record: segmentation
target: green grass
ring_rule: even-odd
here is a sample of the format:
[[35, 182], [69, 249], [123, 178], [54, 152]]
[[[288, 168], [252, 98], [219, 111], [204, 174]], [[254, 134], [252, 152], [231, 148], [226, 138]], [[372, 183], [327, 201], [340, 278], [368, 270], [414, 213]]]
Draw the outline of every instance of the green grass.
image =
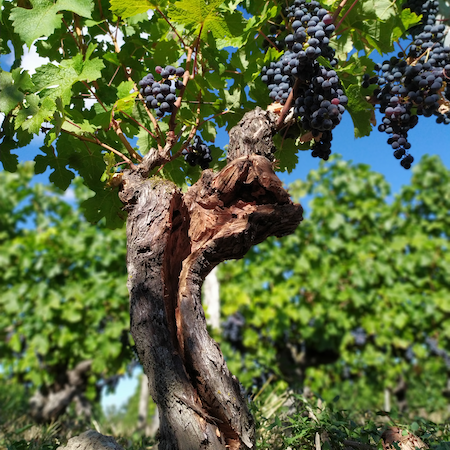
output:
[[327, 404], [317, 397], [313, 396], [307, 399], [300, 395], [272, 391], [261, 398], [256, 398], [253, 407], [256, 420], [258, 433], [257, 448], [261, 450], [331, 450], [347, 450], [352, 449], [359, 450], [382, 449], [382, 435], [389, 427], [397, 427], [403, 430], [403, 434], [411, 433], [419, 437], [432, 450], [450, 450], [450, 424], [445, 419], [441, 424], [437, 424], [426, 418], [418, 416], [414, 413], [406, 414], [401, 414], [395, 411], [389, 413], [368, 410], [364, 411], [336, 408], [335, 403], [343, 404], [337, 397], [334, 402]]
[[[343, 400], [327, 403], [314, 396], [308, 398], [283, 391], [267, 388], [255, 396], [252, 406], [257, 425], [257, 450], [264, 450], [361, 450], [382, 449], [381, 435], [389, 426], [396, 426], [419, 437], [433, 450], [450, 450], [450, 426], [442, 414], [442, 424], [437, 424], [425, 418], [413, 414], [401, 415], [395, 411], [388, 414], [383, 412], [369, 411], [344, 410], [336, 405], [343, 405]], [[78, 435], [89, 429], [95, 429], [104, 435], [113, 435], [124, 448], [130, 450], [156, 449], [155, 439], [143, 437], [128, 426], [129, 433], [122, 432], [126, 427], [120, 427], [120, 414], [116, 417], [106, 417], [97, 411], [95, 420], [83, 421], [77, 419], [73, 411], [69, 411], [56, 422], [45, 425], [35, 425], [27, 415], [27, 402], [28, 394], [23, 387], [7, 383], [0, 386], [0, 449], [13, 450], [53, 450], [61, 445], [65, 445], [70, 437]]]

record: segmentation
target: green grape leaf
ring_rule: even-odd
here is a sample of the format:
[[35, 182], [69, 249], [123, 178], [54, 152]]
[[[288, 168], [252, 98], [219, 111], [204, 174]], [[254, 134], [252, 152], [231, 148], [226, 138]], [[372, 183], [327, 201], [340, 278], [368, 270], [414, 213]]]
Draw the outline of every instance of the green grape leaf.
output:
[[70, 11], [81, 16], [90, 18], [93, 5], [92, 0], [57, 0], [55, 3], [49, 0], [29, 0], [33, 8], [29, 9], [20, 7], [13, 8], [10, 17], [13, 22], [14, 30], [29, 47], [39, 37], [52, 35], [56, 28], [60, 28], [62, 21], [62, 15], [57, 13], [61, 11]]
[[31, 91], [35, 88], [32, 82], [31, 77], [28, 71], [24, 70], [20, 67], [17, 68], [11, 71], [14, 83], [22, 92]]
[[110, 10], [115, 14], [123, 19], [139, 14], [143, 13], [147, 11], [156, 5], [155, 2], [151, 2], [147, 0], [110, 0], [111, 5]]
[[44, 146], [39, 149], [46, 155], [37, 155], [35, 158], [35, 173], [38, 174], [43, 173], [49, 165], [54, 170], [49, 177], [50, 181], [54, 183], [59, 189], [66, 190], [75, 176], [73, 172], [67, 169], [66, 166], [69, 162], [67, 157], [56, 154], [55, 148]]
[[208, 142], [214, 142], [217, 134], [217, 129], [215, 124], [211, 121], [206, 121], [201, 127], [201, 133], [204, 140]]
[[8, 72], [4, 71], [0, 71], [0, 111], [7, 114], [15, 108], [18, 104], [22, 102], [24, 97], [23, 93], [18, 90], [18, 85], [13, 78], [12, 74]]
[[353, 121], [355, 137], [358, 138], [370, 135], [372, 129], [371, 120], [374, 113], [372, 105], [368, 103], [362, 94], [360, 86], [352, 84], [345, 88], [345, 92], [348, 99], [347, 109], [351, 116]]
[[245, 23], [240, 12], [227, 10], [224, 6], [222, 0], [211, 0], [209, 3], [204, 0], [179, 0], [169, 7], [169, 18], [173, 21], [193, 29], [195, 34], [201, 31], [201, 36], [205, 39], [208, 33], [211, 32], [216, 41], [217, 48], [221, 49], [227, 46], [232, 46], [239, 47], [242, 43]]
[[81, 123], [76, 123], [71, 121], [65, 120], [65, 121], [61, 123], [61, 129], [79, 135], [93, 133], [98, 129], [98, 127], [90, 123], [89, 121], [85, 120]]
[[295, 167], [298, 162], [298, 147], [296, 144], [294, 139], [284, 139], [278, 134], [274, 136], [274, 143], [278, 149], [275, 155], [277, 162], [277, 170], [283, 172], [287, 170], [290, 174]]
[[18, 156], [14, 154], [11, 154], [11, 150], [15, 149], [17, 146], [16, 142], [12, 140], [5, 137], [1, 144], [0, 153], [0, 161], [3, 165], [4, 169], [9, 172], [16, 172], [18, 164]]
[[92, 143], [72, 138], [69, 134], [63, 133], [57, 141], [56, 147], [59, 157], [64, 159], [70, 167], [76, 171], [83, 179], [85, 185], [96, 192], [104, 190], [104, 183], [100, 180], [105, 169], [105, 165], [100, 147]]
[[137, 135], [137, 145], [139, 149], [140, 154], [144, 155], [148, 153], [148, 152], [155, 144], [155, 142], [151, 135], [145, 130], [141, 127]]
[[84, 213], [85, 219], [92, 223], [96, 223], [105, 216], [107, 227], [113, 229], [122, 227], [125, 219], [126, 219], [126, 214], [123, 210], [123, 205], [120, 201], [116, 189], [105, 189], [105, 190], [97, 192], [94, 197], [89, 198], [81, 203], [80, 206]]
[[408, 9], [403, 9], [399, 16], [391, 16], [389, 23], [392, 28], [392, 41], [395, 42], [399, 40], [405, 33], [409, 28], [415, 25], [421, 21], [420, 17], [415, 14]]
[[119, 99], [124, 98], [134, 93], [134, 82], [132, 81], [124, 81], [119, 84], [117, 88], [117, 95]]
[[56, 108], [55, 102], [50, 98], [44, 98], [40, 104], [40, 99], [37, 95], [31, 94], [26, 96], [26, 107], [19, 110], [16, 117], [15, 124], [15, 129], [17, 130], [21, 129], [30, 133], [38, 134], [42, 123], [51, 119]]
[[137, 91], [134, 91], [134, 83], [131, 81], [127, 81], [121, 83], [118, 87], [117, 94], [119, 99], [114, 105], [114, 110], [127, 112], [128, 113], [132, 112], [136, 102], [135, 100], [138, 93]]
[[[101, 78], [101, 70], [105, 67], [103, 62], [98, 58], [84, 60], [81, 53], [69, 60], [63, 60], [59, 66], [49, 63], [37, 68], [32, 80], [41, 96], [49, 97], [53, 99], [61, 96], [64, 106], [70, 103], [72, 85], [79, 81], [93, 81]], [[90, 47], [94, 47], [91, 43]]]
[[38, 134], [42, 124], [45, 122], [50, 121], [53, 116], [53, 114], [56, 109], [56, 105], [54, 100], [48, 97], [45, 97], [40, 105], [34, 111], [30, 118], [24, 121], [21, 125], [22, 129], [27, 131], [33, 134]]
[[[167, 179], [174, 182], [178, 186], [183, 189], [187, 186], [186, 177], [190, 178], [192, 180], [198, 178], [198, 167], [191, 167], [187, 165], [188, 164], [181, 161], [184, 161], [180, 158], [178, 158], [164, 165], [161, 171], [162, 175]], [[183, 169], [181, 170], [180, 164], [183, 164]]]

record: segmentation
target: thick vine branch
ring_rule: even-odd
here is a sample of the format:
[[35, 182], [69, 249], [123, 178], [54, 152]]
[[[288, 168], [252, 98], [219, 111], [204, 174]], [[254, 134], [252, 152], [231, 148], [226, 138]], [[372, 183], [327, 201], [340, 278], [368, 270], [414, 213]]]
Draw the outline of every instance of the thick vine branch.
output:
[[204, 171], [200, 180], [183, 193], [172, 183], [158, 178], [145, 179], [155, 158], [147, 158], [134, 170], [125, 171], [120, 197], [129, 213], [127, 227], [131, 330], [139, 356], [150, 381], [150, 392], [159, 408], [161, 420], [161, 438], [160, 449], [181, 450], [223, 450], [228, 449], [241, 450], [254, 448], [254, 423], [238, 381], [229, 372], [220, 349], [208, 333], [201, 301], [201, 286], [207, 274], [221, 261], [243, 257], [252, 246], [261, 242], [271, 235], [282, 236], [293, 232], [302, 219], [302, 207], [292, 202], [272, 168], [273, 147], [272, 136], [276, 130], [276, 115], [258, 108], [246, 114], [239, 124], [230, 133], [229, 164], [218, 173], [208, 170]]

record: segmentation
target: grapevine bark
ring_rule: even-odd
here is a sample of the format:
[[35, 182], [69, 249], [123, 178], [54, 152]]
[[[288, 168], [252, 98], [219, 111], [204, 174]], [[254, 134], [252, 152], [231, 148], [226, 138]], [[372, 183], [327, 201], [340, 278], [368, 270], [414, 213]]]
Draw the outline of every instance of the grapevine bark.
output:
[[48, 423], [57, 419], [63, 414], [70, 403], [75, 399], [77, 413], [82, 417], [89, 418], [91, 414], [91, 407], [84, 394], [86, 389], [88, 374], [92, 364], [92, 360], [85, 360], [76, 365], [72, 370], [66, 370], [62, 367], [48, 367], [47, 370], [52, 371], [56, 374], [55, 382], [48, 386], [43, 386], [33, 394], [29, 401], [29, 412], [31, 417], [38, 423]]
[[272, 168], [274, 147], [272, 140], [276, 125], [276, 116], [257, 108], [244, 116], [240, 123], [231, 131], [227, 166], [218, 173], [205, 169], [200, 180], [183, 193], [171, 182], [157, 178], [146, 179], [146, 175], [153, 162], [145, 161], [135, 170], [124, 173], [121, 198], [128, 212], [127, 233], [131, 328], [137, 351], [150, 383], [150, 392], [159, 409], [160, 417], [160, 450], [237, 449], [254, 448], [254, 422], [238, 381], [229, 371], [219, 347], [209, 335], [201, 302], [201, 287], [204, 279], [215, 266], [224, 260], [240, 258], [254, 245], [261, 242], [271, 235], [282, 236], [293, 232], [302, 219], [302, 207], [292, 202]]

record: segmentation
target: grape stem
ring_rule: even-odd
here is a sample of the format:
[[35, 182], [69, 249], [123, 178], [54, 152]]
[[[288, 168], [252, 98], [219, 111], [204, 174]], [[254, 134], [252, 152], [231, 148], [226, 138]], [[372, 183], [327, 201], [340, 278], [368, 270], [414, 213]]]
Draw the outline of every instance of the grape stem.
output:
[[285, 132], [282, 138], [282, 142], [281, 143], [280, 148], [283, 148], [283, 145], [285, 140], [290, 127], [290, 126], [289, 124], [286, 128]]
[[120, 69], [120, 66], [118, 66], [115, 71], [113, 75], [108, 84], [108, 87], [111, 86], [112, 83], [115, 77]]
[[[142, 158], [136, 153], [127, 139], [116, 121], [113, 121], [113, 128], [121, 141], [127, 149], [130, 155], [140, 161]], [[156, 140], [159, 151], [162, 148], [161, 139], [161, 133], [157, 122], [147, 107], [144, 102], [144, 107], [156, 131], [157, 136]], [[119, 54], [121, 50], [117, 40], [117, 34], [119, 30], [119, 20], [118, 18], [114, 33], [112, 33], [108, 22], [107, 25], [107, 32], [113, 41], [115, 53]], [[125, 66], [121, 65], [128, 80], [133, 82], [135, 91], [138, 91], [138, 95], [141, 100], [145, 100], [140, 93]], [[104, 110], [108, 111], [97, 95], [92, 90], [87, 83], [83, 81], [83, 83], [87, 88], [95, 97]], [[118, 70], [116, 70], [110, 82], [111, 83], [117, 73]]]
[[342, 18], [340, 20], [335, 29], [335, 33], [337, 36], [337, 32], [340, 26], [350, 12], [356, 4], [357, 4], [358, 0], [355, 0], [348, 10], [346, 12]]
[[87, 83], [86, 81], [82, 81], [82, 82], [91, 94], [95, 97], [97, 101], [102, 107], [105, 111], [106, 112], [108, 111], [104, 104], [103, 103], [97, 95]]
[[400, 42], [397, 41], [397, 44], [400, 48], [404, 55], [406, 55], [406, 53], [402, 46]]
[[79, 45], [78, 45], [83, 55], [85, 54], [86, 46], [84, 41], [84, 37], [80, 25], [80, 16], [74, 13], [73, 15], [76, 34], [79, 41]]
[[297, 79], [294, 86], [289, 95], [284, 105], [276, 124], [277, 129], [281, 129], [284, 124], [285, 119], [288, 114], [291, 107], [294, 95], [294, 93], [297, 88], [299, 84], [299, 79]]
[[[141, 162], [142, 158], [135, 151], [123, 133], [121, 129], [120, 125], [116, 120], [112, 119], [111, 125], [116, 133], [120, 140], [126, 148], [131, 156]], [[92, 89], [84, 80], [82, 82], [88, 90], [96, 99], [106, 112], [108, 111], [107, 109], [95, 92]], [[113, 115], [113, 110], [112, 113]]]
[[198, 73], [197, 64], [197, 59], [200, 43], [200, 39], [203, 27], [203, 23], [200, 28], [200, 31], [195, 44], [195, 52], [194, 67], [192, 72], [192, 76], [195, 76], [195, 73]]
[[175, 28], [172, 24], [164, 14], [157, 6], [156, 9], [156, 10], [163, 18], [168, 24], [176, 35], [179, 40], [183, 46], [184, 47], [186, 48], [186, 45], [184, 41]]
[[144, 98], [135, 85], [135, 89], [136, 91], [137, 89], [140, 100], [143, 100], [143, 106], [147, 113], [152, 123], [157, 134], [157, 138], [156, 138], [158, 149], [158, 151], [161, 151], [162, 149], [161, 139], [162, 135], [158, 124], [155, 118], [147, 106]]
[[[181, 105], [182, 98], [184, 94], [187, 85], [190, 79], [191, 73], [192, 55], [194, 51], [192, 47], [188, 47], [188, 50], [186, 60], [186, 69], [183, 76], [183, 86], [177, 99], [174, 104], [174, 109], [170, 117], [169, 126], [169, 130], [167, 134], [167, 142], [164, 148], [160, 150], [160, 155], [165, 159], [167, 159], [167, 153], [174, 145], [178, 140], [175, 136], [174, 132], [176, 125], [176, 116], [179, 109]], [[201, 30], [197, 39], [197, 43], [200, 40]]]
[[[94, 136], [95, 139], [90, 139], [85, 137], [66, 130], [60, 130], [82, 141], [93, 143], [98, 145], [114, 153], [123, 159], [124, 162], [128, 164], [130, 168], [135, 169], [137, 168], [135, 164], [127, 157], [119, 151], [108, 145], [103, 143], [98, 139]], [[76, 124], [72, 123], [73, 125], [77, 126]], [[71, 123], [70, 120], [69, 123]]]
[[[225, 114], [231, 112], [230, 110], [225, 110], [227, 111], [223, 111], [220, 113], [218, 113], [202, 121], [198, 126], [199, 128], [205, 123], [208, 121]], [[205, 104], [204, 102], [201, 104]]]
[[[185, 125], [184, 124], [176, 137], [175, 142], [179, 142], [177, 141], [179, 140], [186, 129], [188, 127]], [[163, 151], [164, 154], [168, 154], [171, 149], [171, 148], [169, 145], [169, 143], [167, 143]], [[174, 157], [173, 156], [170, 160], [170, 161], [176, 158]], [[182, 154], [179, 151], [177, 154], [179, 153]], [[183, 149], [182, 147], [181, 152]], [[190, 138], [188, 141], [189, 142]]]
[[197, 125], [193, 126], [190, 132], [188, 137], [183, 143], [181, 147], [177, 153], [171, 157], [170, 161], [171, 161], [181, 156], [184, 149], [187, 148], [190, 142], [193, 138], [197, 130]]
[[338, 7], [334, 12], [332, 18], [333, 16], [333, 23], [334, 23], [341, 12], [342, 10], [345, 6], [348, 0], [342, 0]]
[[[192, 128], [190, 132], [188, 137], [182, 145], [178, 152], [170, 158], [170, 162], [171, 161], [181, 156], [183, 150], [187, 147], [197, 131], [198, 128], [200, 123], [199, 116], [201, 111], [200, 106], [200, 101], [197, 108], [197, 114], [196, 123]], [[200, 91], [198, 95], [201, 95]]]
[[69, 34], [71, 35], [75, 42], [77, 47], [84, 56], [84, 52], [83, 49], [80, 45], [80, 41], [75, 37], [73, 33], [70, 29], [69, 25], [67, 23], [63, 17], [62, 21], [65, 25]]
[[120, 140], [126, 148], [130, 156], [140, 162], [142, 161], [142, 157], [138, 154], [136, 153], [134, 149], [131, 145], [128, 140], [125, 136], [120, 126], [119, 122], [114, 119], [113, 118], [112, 124], [115, 131]]
[[138, 121], [131, 116], [127, 113], [125, 111], [121, 111], [121, 113], [125, 115], [131, 120], [137, 124], [137, 125], [143, 129], [149, 134], [153, 137], [152, 138], [156, 140], [157, 138], [157, 136], [155, 135], [148, 129]]
[[260, 30], [259, 31], [258, 33], [262, 35], [269, 43], [273, 48], [277, 49], [276, 45], [272, 42], [268, 36], [266, 36], [264, 32]]
[[101, 4], [101, 0], [97, 0], [97, 5], [99, 9], [100, 15], [103, 19], [104, 18], [102, 6]]
[[[410, 66], [415, 66], [421, 58], [427, 54], [426, 62], [428, 60], [430, 52], [431, 52], [432, 47], [428, 48], [424, 51], [424, 52], [411, 62]], [[434, 46], [436, 43], [432, 45]]]
[[[174, 132], [176, 125], [176, 116], [181, 104], [182, 98], [190, 78], [195, 76], [194, 72], [197, 61], [197, 56], [199, 49], [201, 36], [203, 28], [203, 24], [202, 24], [194, 46], [195, 50], [190, 46], [188, 49], [186, 60], [186, 69], [183, 75], [183, 86], [177, 99], [174, 104], [174, 108], [169, 121], [169, 130], [167, 133], [167, 141], [165, 147], [160, 150], [160, 154], [164, 159], [168, 159], [168, 153], [178, 140]], [[194, 67], [191, 72], [192, 56], [195, 51]], [[202, 94], [200, 90], [199, 95]], [[199, 98], [199, 104], [201, 99]]]

